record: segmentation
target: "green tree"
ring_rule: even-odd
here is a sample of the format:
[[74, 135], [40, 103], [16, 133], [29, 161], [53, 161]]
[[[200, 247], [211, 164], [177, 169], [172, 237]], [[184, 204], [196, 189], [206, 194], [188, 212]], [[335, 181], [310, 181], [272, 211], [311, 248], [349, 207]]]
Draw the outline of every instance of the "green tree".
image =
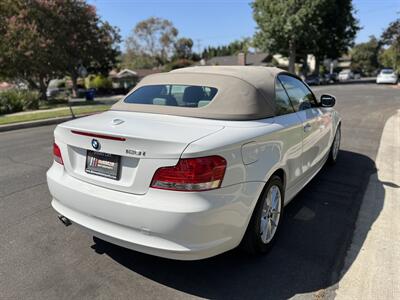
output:
[[[151, 60], [151, 65], [155, 66], [158, 64], [165, 64], [173, 53], [174, 44], [179, 31], [174, 27], [172, 22], [168, 20], [155, 17], [151, 17], [138, 23], [134, 28], [131, 35], [126, 39], [126, 59], [131, 58], [138, 58], [142, 57], [144, 61]], [[125, 65], [128, 62], [124, 61]]]
[[1, 38], [0, 47], [0, 72], [2, 77], [11, 80], [24, 80], [28, 82], [31, 88], [38, 89], [40, 87], [42, 98], [46, 98], [46, 87], [51, 77], [56, 76], [59, 71], [59, 64], [54, 53], [50, 49], [51, 45], [54, 44], [54, 37], [48, 30], [48, 28], [41, 26], [42, 21], [46, 19], [46, 14], [35, 1], [30, 7], [27, 1], [17, 0], [2, 0], [0, 3], [0, 34]]
[[214, 47], [210, 46], [203, 50], [202, 55], [201, 53], [202, 58], [207, 59], [218, 56], [226, 56], [238, 54], [240, 52], [247, 52], [250, 47], [251, 47], [252, 43], [251, 39], [249, 38], [244, 38], [241, 40], [236, 40], [227, 45], [220, 46]]
[[[256, 0], [252, 3], [253, 11], [253, 16], [258, 26], [258, 30], [255, 35], [254, 40], [255, 46], [263, 50], [273, 53], [279, 53], [289, 57], [289, 71], [294, 73], [296, 59], [300, 58], [304, 60], [307, 54], [315, 54], [318, 63], [323, 57], [335, 58], [347, 50], [348, 46], [351, 45], [358, 28], [357, 22], [353, 15], [354, 11], [350, 0], [303, 0], [305, 1], [291, 0], [284, 1], [278, 0]], [[319, 65], [317, 62], [317, 70]]]
[[289, 71], [294, 73], [296, 57], [299, 53], [299, 49], [306, 50], [302, 47], [307, 44], [304, 42], [309, 40], [316, 36], [320, 22], [318, 15], [321, 7], [321, 0], [303, 0], [305, 1], [291, 0], [284, 1], [278, 0], [255, 0], [252, 4], [253, 12], [253, 16], [258, 26], [258, 30], [254, 37], [254, 42], [256, 47], [265, 51], [272, 53], [279, 53], [289, 57]]
[[77, 89], [78, 70], [81, 65], [85, 66], [89, 71], [106, 73], [115, 63], [118, 52], [117, 44], [121, 40], [118, 32], [114, 27], [100, 19], [93, 6], [89, 5], [84, 1], [74, 0], [54, 0], [50, 1], [42, 0], [1, 0], [0, 5], [0, 34], [3, 38], [0, 44], [0, 60], [2, 67], [0, 71], [4, 77], [15, 79], [25, 79], [32, 88], [39, 88], [41, 92], [41, 97], [45, 99], [47, 86], [51, 78], [59, 76], [70, 75], [73, 83], [73, 87], [75, 94]]
[[193, 43], [192, 39], [188, 38], [179, 38], [174, 44], [174, 45], [175, 50], [174, 57], [178, 59], [190, 59], [192, 55], [192, 51]]
[[352, 0], [320, 0], [321, 8], [318, 14], [319, 21], [318, 30], [315, 36], [311, 37], [311, 43], [308, 45], [312, 47], [310, 53], [314, 55], [316, 59], [316, 69], [319, 70], [320, 62], [325, 58], [335, 59], [348, 52], [349, 48], [354, 45], [354, 40], [357, 33], [360, 29], [358, 21], [355, 17], [354, 9], [352, 4]]
[[371, 36], [369, 42], [362, 43], [355, 45], [351, 51], [351, 68], [354, 69], [359, 70], [368, 75], [372, 75], [379, 67], [379, 60], [378, 60], [380, 49], [380, 44], [375, 36]]
[[397, 71], [400, 72], [400, 56], [397, 50], [392, 46], [390, 46], [389, 48], [383, 49], [379, 55], [379, 59], [380, 65], [384, 66], [382, 67], [392, 68]]
[[111, 79], [103, 75], [89, 75], [89, 76], [85, 78], [85, 87], [88, 88], [94, 88], [98, 90], [108, 90], [112, 88], [112, 83]]
[[81, 66], [85, 66], [89, 71], [105, 73], [115, 64], [120, 38], [117, 29], [106, 22], [102, 21], [96, 13], [95, 8], [84, 1], [71, 0], [3, 0], [0, 3], [0, 35], [2, 39], [0, 46], [0, 61], [2, 65], [1, 72], [6, 77], [26, 80], [31, 87], [40, 89], [42, 98], [45, 98], [46, 89], [50, 79], [57, 76], [70, 75], [75, 93], [77, 88], [78, 71]]
[[390, 46], [381, 55], [382, 64], [387, 67], [391, 67], [399, 71], [400, 71], [400, 19], [397, 20], [389, 24], [388, 28], [384, 31], [381, 37], [381, 41], [383, 45]]
[[120, 67], [122, 68], [135, 69], [150, 69], [156, 66], [157, 64], [155, 58], [150, 56], [151, 55], [145, 54], [140, 52], [135, 49], [129, 49], [121, 55], [121, 62]]
[[83, 66], [91, 73], [99, 73], [107, 76], [109, 71], [116, 64], [119, 51], [118, 45], [121, 40], [118, 29], [112, 26], [107, 22], [100, 19], [96, 12], [95, 8], [84, 1], [74, 0], [52, 0], [53, 5], [48, 8], [54, 15], [54, 22], [58, 25], [56, 30], [57, 41], [56, 46], [61, 48], [59, 51], [60, 55], [57, 59], [63, 63], [62, 70], [66, 70], [66, 74], [70, 75], [72, 82], [74, 95], [76, 95], [77, 87], [77, 80], [79, 76], [79, 69]]

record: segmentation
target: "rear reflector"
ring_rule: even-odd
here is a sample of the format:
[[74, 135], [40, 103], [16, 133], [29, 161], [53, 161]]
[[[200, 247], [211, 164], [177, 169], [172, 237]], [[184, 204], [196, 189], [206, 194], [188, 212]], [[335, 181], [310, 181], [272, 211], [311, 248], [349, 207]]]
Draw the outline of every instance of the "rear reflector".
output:
[[227, 163], [223, 157], [217, 156], [209, 156], [205, 157], [184, 159], [179, 160], [176, 166], [159, 168], [155, 173], [152, 180], [151, 185], [152, 188], [179, 191], [202, 191], [220, 188], [225, 172]]
[[107, 135], [92, 133], [79, 131], [73, 130], [71, 130], [71, 132], [78, 135], [82, 135], [84, 136], [100, 138], [105, 139], [119, 141], [125, 141], [126, 139], [127, 138], [112, 136]]
[[54, 161], [55, 161], [60, 164], [63, 165], [63, 161], [61, 153], [59, 146], [55, 143], [53, 143], [53, 153]]

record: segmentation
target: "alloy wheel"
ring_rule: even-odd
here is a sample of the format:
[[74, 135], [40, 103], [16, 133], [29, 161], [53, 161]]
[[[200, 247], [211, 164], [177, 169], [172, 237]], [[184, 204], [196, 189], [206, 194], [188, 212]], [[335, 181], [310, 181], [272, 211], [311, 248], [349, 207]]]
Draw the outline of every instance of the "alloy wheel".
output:
[[274, 236], [276, 232], [279, 222], [281, 210], [281, 203], [282, 199], [280, 190], [278, 186], [272, 185], [269, 190], [264, 200], [263, 207], [261, 215], [260, 228], [260, 233], [261, 239], [264, 244], [268, 244]]

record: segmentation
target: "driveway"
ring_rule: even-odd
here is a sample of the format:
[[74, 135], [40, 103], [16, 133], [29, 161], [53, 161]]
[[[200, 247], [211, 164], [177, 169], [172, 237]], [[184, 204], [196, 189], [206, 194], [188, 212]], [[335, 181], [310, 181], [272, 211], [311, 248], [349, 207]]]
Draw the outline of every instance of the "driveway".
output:
[[[342, 147], [337, 165], [324, 168], [316, 177], [286, 208], [282, 231], [276, 245], [267, 256], [253, 258], [235, 250], [207, 260], [191, 262], [181, 262], [149, 256], [96, 240], [76, 226], [63, 227], [50, 205], [51, 199], [46, 186], [45, 173], [52, 161], [52, 133], [54, 126], [43, 127], [0, 133], [0, 299], [80, 299], [84, 298], [115, 299], [185, 299], [194, 297], [240, 299], [284, 299], [292, 297], [307, 298], [327, 296], [326, 288], [332, 290], [343, 275], [342, 269], [346, 252], [350, 244], [358, 212], [367, 187], [370, 175], [376, 173], [375, 161], [383, 128], [387, 119], [400, 108], [400, 90], [389, 86], [377, 86], [373, 84], [349, 84], [314, 88], [317, 94], [331, 93], [337, 96], [337, 109], [343, 115], [342, 136]], [[381, 208], [377, 207], [377, 216]], [[353, 263], [346, 260], [346, 265]], [[373, 223], [373, 217], [368, 222]]]

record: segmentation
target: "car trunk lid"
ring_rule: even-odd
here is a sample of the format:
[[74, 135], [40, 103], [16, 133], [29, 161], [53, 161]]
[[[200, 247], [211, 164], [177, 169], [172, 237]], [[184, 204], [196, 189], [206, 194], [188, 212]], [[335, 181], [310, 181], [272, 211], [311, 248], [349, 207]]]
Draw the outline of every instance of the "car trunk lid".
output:
[[[129, 112], [111, 111], [78, 119], [60, 125], [56, 128], [55, 135], [56, 142], [61, 147], [66, 172], [72, 176], [103, 187], [125, 192], [137, 194], [143, 194], [147, 192], [153, 175], [159, 167], [175, 165], [185, 148], [192, 142], [222, 129], [222, 125], [211, 125], [205, 124], [204, 120], [199, 121], [193, 118], [187, 118]], [[114, 179], [100, 176], [98, 174], [88, 173], [87, 166], [87, 154], [92, 151], [119, 157], [119, 164], [118, 179]], [[93, 146], [94, 140], [99, 144], [97, 149]]]

